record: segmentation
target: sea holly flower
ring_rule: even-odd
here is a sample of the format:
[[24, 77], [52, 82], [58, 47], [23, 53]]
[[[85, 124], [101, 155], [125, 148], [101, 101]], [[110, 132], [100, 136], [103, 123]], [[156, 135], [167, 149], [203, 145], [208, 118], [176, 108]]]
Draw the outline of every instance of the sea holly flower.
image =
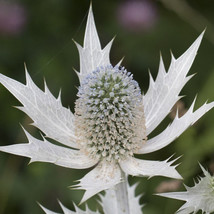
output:
[[158, 74], [155, 82], [150, 75], [150, 85], [146, 95], [142, 94], [137, 82], [133, 78], [132, 74], [118, 64], [114, 66], [110, 65], [109, 55], [112, 41], [102, 50], [94, 21], [92, 10], [90, 7], [86, 28], [83, 47], [76, 43], [80, 57], [80, 72], [77, 72], [80, 81], [80, 85], [74, 114], [68, 109], [62, 106], [60, 96], [56, 99], [50, 92], [46, 84], [44, 92], [35, 85], [26, 69], [26, 85], [0, 74], [0, 82], [24, 105], [18, 108], [24, 112], [34, 121], [33, 125], [41, 130], [46, 136], [60, 142], [60, 146], [51, 143], [44, 136], [42, 141], [35, 138], [25, 131], [29, 143], [6, 146], [1, 146], [0, 151], [6, 152], [31, 158], [31, 162], [39, 161], [52, 163], [65, 167], [79, 169], [94, 167], [91, 171], [82, 178], [76, 188], [86, 190], [82, 202], [101, 191], [108, 189], [120, 183], [123, 179], [125, 174], [136, 176], [164, 176], [178, 179], [182, 178], [176, 170], [176, 165], [172, 165], [174, 161], [168, 159], [164, 161], [144, 160], [135, 158], [133, 154], [144, 154], [156, 151], [168, 145], [197, 120], [214, 106], [214, 102], [208, 104], [206, 103], [194, 112], [193, 111], [195, 100], [187, 112], [181, 117], [176, 116], [172, 123], [162, 132], [151, 139], [149, 135], [161, 122], [168, 114], [173, 106], [180, 98], [179, 94], [183, 87], [190, 78], [187, 74], [194, 60], [203, 35], [203, 32], [185, 53], [176, 60], [173, 56], [168, 72], [165, 71], [164, 65], [161, 58]]
[[209, 214], [214, 212], [214, 177], [210, 175], [208, 171], [207, 171], [200, 165], [201, 168], [205, 176], [206, 177], [200, 177], [198, 178], [198, 182], [195, 182], [194, 186], [192, 187], [185, 186], [186, 190], [186, 192], [173, 192], [157, 194], [157, 195], [169, 198], [171, 198], [179, 200], [186, 201], [186, 203], [182, 206], [179, 209], [176, 213], [182, 214], [195, 213], [196, 213], [201, 210], [203, 214], [204, 213]]

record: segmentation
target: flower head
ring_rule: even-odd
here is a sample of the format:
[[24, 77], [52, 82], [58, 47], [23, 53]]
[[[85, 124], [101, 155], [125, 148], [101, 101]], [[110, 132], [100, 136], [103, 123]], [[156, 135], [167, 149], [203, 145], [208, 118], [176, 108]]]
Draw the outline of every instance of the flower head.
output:
[[90, 7], [86, 28], [83, 47], [76, 43], [80, 57], [80, 72], [77, 72], [80, 81], [80, 85], [74, 114], [68, 109], [62, 106], [59, 96], [56, 100], [45, 83], [45, 91], [40, 90], [34, 83], [26, 70], [26, 86], [0, 73], [0, 82], [24, 105], [20, 109], [26, 113], [35, 122], [32, 124], [44, 132], [46, 136], [59, 142], [62, 146], [54, 145], [46, 139], [38, 140], [25, 131], [29, 143], [6, 146], [1, 146], [0, 151], [7, 152], [32, 158], [31, 162], [40, 161], [53, 163], [65, 167], [80, 169], [96, 166], [82, 178], [76, 188], [86, 190], [82, 202], [101, 191], [112, 187], [121, 182], [122, 172], [136, 176], [164, 176], [181, 179], [181, 177], [172, 164], [176, 160], [152, 161], [135, 158], [133, 154], [144, 154], [159, 150], [169, 144], [204, 114], [214, 106], [214, 102], [204, 105], [193, 113], [194, 102], [186, 113], [181, 117], [176, 116], [172, 123], [161, 133], [155, 137], [149, 139], [149, 135], [167, 115], [173, 106], [180, 98], [179, 94], [184, 85], [192, 77], [187, 75], [195, 57], [203, 35], [202, 33], [193, 44], [178, 60], [173, 57], [168, 72], [166, 72], [161, 58], [157, 79], [154, 81], [150, 75], [150, 85], [146, 94], [141, 94], [141, 90], [131, 74], [121, 67], [119, 62], [117, 66], [112, 66], [109, 59], [109, 54], [112, 41], [102, 50], [94, 21], [92, 10]]
[[185, 192], [175, 192], [157, 194], [160, 196], [186, 201], [186, 203], [181, 207], [179, 209], [176, 213], [183, 214], [193, 213], [192, 212], [196, 213], [201, 210], [204, 213], [208, 214], [214, 212], [214, 177], [213, 177], [200, 165], [201, 168], [205, 176], [206, 177], [199, 177], [198, 182], [197, 184], [195, 181], [195, 185], [193, 187], [189, 187], [185, 186], [185, 187], [187, 191]]
[[132, 74], [128, 72], [123, 68], [110, 66], [101, 67], [86, 76], [79, 89], [75, 110], [77, 135], [82, 149], [93, 158], [105, 159], [109, 161], [118, 161], [134, 155], [132, 154], [138, 151], [142, 143], [145, 141], [146, 137], [145, 121], [143, 108], [141, 91], [137, 82], [133, 80]]

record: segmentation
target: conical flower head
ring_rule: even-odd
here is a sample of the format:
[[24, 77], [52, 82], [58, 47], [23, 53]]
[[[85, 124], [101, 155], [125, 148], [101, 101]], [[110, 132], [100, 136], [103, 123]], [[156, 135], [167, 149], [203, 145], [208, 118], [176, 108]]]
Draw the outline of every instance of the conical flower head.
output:
[[146, 136], [145, 122], [143, 108], [143, 98], [138, 83], [134, 81], [132, 75], [123, 68], [118, 66], [114, 67], [110, 65], [105, 67], [101, 67], [86, 76], [79, 89], [75, 110], [77, 134], [82, 149], [93, 158], [94, 157], [103, 159], [104, 158], [109, 161], [122, 159], [126, 158], [139, 150], [141, 144], [145, 140]]
[[201, 210], [204, 213], [209, 214], [214, 212], [214, 177], [212, 176], [200, 165], [201, 168], [205, 176], [206, 177], [200, 177], [193, 187], [191, 187], [185, 186], [185, 187], [187, 191], [185, 192], [174, 192], [157, 194], [164, 197], [176, 199], [181, 200], [186, 202], [182, 207], [181, 206], [177, 212], [177, 213], [181, 214], [185, 214], [192, 213], [192, 212], [196, 213]]

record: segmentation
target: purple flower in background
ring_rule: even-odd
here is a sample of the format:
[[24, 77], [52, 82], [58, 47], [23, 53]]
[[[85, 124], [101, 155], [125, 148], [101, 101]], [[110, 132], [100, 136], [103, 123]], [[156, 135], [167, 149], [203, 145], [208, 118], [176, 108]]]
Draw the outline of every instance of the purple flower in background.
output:
[[3, 35], [16, 35], [22, 32], [23, 29], [26, 23], [26, 12], [22, 5], [21, 4], [13, 3], [8, 3], [0, 1], [0, 34]]
[[157, 19], [157, 11], [155, 6], [154, 3], [148, 0], [127, 0], [129, 1], [122, 2], [119, 6], [117, 12], [118, 22], [125, 28], [131, 31], [139, 32], [140, 31], [144, 31], [150, 29], [155, 23]]

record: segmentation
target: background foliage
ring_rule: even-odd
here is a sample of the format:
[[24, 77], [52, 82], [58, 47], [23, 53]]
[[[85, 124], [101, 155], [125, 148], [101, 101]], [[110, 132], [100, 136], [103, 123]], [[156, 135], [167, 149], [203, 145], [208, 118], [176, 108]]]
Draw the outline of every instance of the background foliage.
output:
[[[93, 0], [93, 9], [98, 30], [103, 46], [114, 36], [116, 35], [111, 54], [112, 64], [116, 63], [125, 55], [123, 65], [134, 74], [134, 78], [138, 81], [143, 91], [147, 91], [149, 78], [148, 67], [153, 77], [156, 77], [159, 61], [159, 54], [161, 50], [167, 68], [170, 62], [170, 49], [176, 57], [184, 52], [202, 31], [207, 27], [206, 33], [193, 66], [190, 73], [198, 73], [183, 89], [182, 94], [186, 95], [179, 104], [181, 115], [190, 105], [196, 93], [198, 94], [197, 106], [203, 104], [207, 99], [214, 100], [214, 16], [213, 12], [214, 2], [210, 0], [188, 0], [163, 0], [155, 1], [149, 0], [103, 1]], [[76, 75], [72, 68], [78, 69], [79, 64], [78, 53], [72, 39], [82, 43], [87, 13], [90, 1], [86, 0], [43, 0], [31, 1], [25, 0], [9, 1], [0, 1], [0, 72], [22, 82], [25, 82], [23, 62], [26, 62], [29, 72], [36, 83], [43, 89], [43, 79], [45, 78], [52, 92], [57, 95], [60, 88], [62, 89], [62, 100], [64, 105], [73, 108], [79, 83]], [[0, 153], [0, 213], [32, 214], [43, 213], [36, 201], [51, 209], [60, 212], [57, 200], [58, 198], [69, 208], [73, 207], [71, 201], [78, 203], [82, 195], [80, 191], [71, 191], [68, 187], [85, 174], [88, 170], [73, 170], [59, 167], [54, 165], [41, 163], [34, 163], [28, 166], [29, 159], [12, 155]], [[214, 172], [214, 110], [211, 111], [173, 143], [169, 146], [159, 151], [149, 155], [144, 155], [144, 158], [164, 160], [173, 154], [177, 157], [183, 155], [178, 162], [182, 162], [178, 169], [184, 178], [184, 184], [193, 185], [193, 177], [202, 174], [197, 162], [208, 168], [210, 172]], [[39, 132], [29, 125], [31, 119], [11, 106], [21, 105], [0, 85], [0, 100], [1, 104], [0, 125], [0, 145], [7, 145], [16, 143], [27, 142], [19, 123], [21, 123], [34, 136], [40, 137]], [[143, 209], [145, 214], [161, 213], [168, 214], [174, 213], [182, 203], [174, 200], [162, 198], [153, 195], [154, 192], [163, 191], [178, 191], [184, 188], [178, 181], [157, 177], [149, 179], [132, 177], [130, 183], [140, 182], [136, 193], [144, 193], [140, 202], [145, 204]], [[174, 109], [156, 132], [162, 131], [174, 116]], [[96, 208], [95, 197], [89, 200], [89, 207]]]

